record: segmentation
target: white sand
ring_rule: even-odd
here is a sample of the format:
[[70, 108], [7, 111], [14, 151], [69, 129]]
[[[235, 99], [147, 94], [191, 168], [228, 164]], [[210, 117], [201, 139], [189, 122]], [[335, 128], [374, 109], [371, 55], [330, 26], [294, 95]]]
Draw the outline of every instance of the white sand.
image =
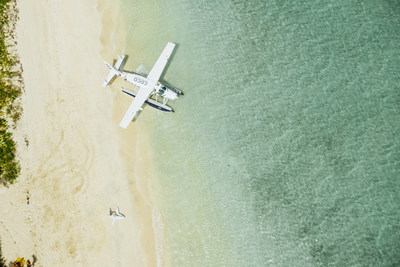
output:
[[[137, 124], [131, 125], [127, 130], [119, 129], [118, 123], [131, 99], [121, 97], [116, 89], [100, 87], [107, 73], [103, 60], [111, 61], [120, 51], [119, 42], [123, 45], [123, 37], [117, 36], [110, 37], [118, 23], [116, 15], [119, 9], [118, 1], [94, 0], [36, 0], [32, 1], [19, 1], [20, 17], [17, 28], [18, 38], [18, 48], [24, 70], [25, 94], [22, 99], [24, 112], [16, 130], [16, 137], [22, 168], [18, 182], [8, 188], [0, 188], [0, 234], [4, 257], [10, 261], [20, 257], [32, 260], [32, 254], [37, 257], [36, 266], [155, 266], [157, 262], [151, 216], [153, 207], [147, 178], [151, 175], [150, 162], [145, 135], [138, 128]], [[114, 223], [107, 216], [108, 209], [118, 207], [127, 219]], [[26, 147], [25, 138], [30, 143]]]

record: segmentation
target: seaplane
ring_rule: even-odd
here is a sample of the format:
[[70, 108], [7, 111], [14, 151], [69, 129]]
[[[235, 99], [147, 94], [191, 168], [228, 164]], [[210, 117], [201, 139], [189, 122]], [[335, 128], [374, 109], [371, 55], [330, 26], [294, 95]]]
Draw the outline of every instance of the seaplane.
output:
[[[127, 128], [131, 121], [138, 116], [139, 112], [143, 109], [144, 103], [159, 110], [167, 112], [173, 112], [173, 109], [166, 104], [170, 100], [176, 100], [181, 95], [183, 95], [182, 91], [173, 87], [160, 83], [159, 80], [170, 57], [174, 49], [175, 45], [174, 43], [168, 42], [155, 64], [147, 76], [139, 73], [125, 71], [123, 70], [127, 56], [125, 55], [119, 56], [113, 67], [108, 62], [104, 62], [109, 70], [109, 74], [103, 84], [105, 88], [117, 76], [122, 78], [139, 89], [137, 94], [133, 91], [123, 88], [121, 91], [135, 98], [134, 99], [120, 122], [119, 126], [123, 128]], [[157, 99], [160, 97], [162, 98], [162, 103]]]
[[110, 208], [108, 215], [113, 219], [113, 223], [112, 223], [113, 225], [116, 221], [117, 220], [121, 220], [125, 218], [125, 216], [121, 213], [120, 212], [118, 206], [117, 209], [114, 211]]

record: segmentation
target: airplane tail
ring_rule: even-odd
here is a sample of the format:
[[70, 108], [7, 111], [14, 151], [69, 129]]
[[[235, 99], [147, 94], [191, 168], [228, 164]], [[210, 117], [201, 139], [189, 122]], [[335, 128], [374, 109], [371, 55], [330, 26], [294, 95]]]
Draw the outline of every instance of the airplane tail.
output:
[[120, 56], [122, 57], [118, 57], [118, 59], [116, 63], [115, 63], [113, 67], [108, 63], [106, 62], [104, 62], [107, 67], [110, 71], [106, 79], [103, 84], [103, 87], [105, 87], [113, 80], [115, 76], [120, 74], [120, 70], [122, 69], [125, 62], [126, 56], [124, 55]]
[[105, 87], [110, 83], [119, 72], [109, 64], [107, 62], [103, 62], [105, 63], [107, 67], [110, 71], [102, 86]]

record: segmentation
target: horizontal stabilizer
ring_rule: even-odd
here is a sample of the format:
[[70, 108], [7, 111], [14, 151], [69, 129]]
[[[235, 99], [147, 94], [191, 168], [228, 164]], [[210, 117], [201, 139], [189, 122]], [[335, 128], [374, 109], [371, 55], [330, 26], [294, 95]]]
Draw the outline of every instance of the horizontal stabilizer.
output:
[[116, 75], [117, 75], [118, 71], [112, 67], [111, 66], [111, 65], [106, 62], [104, 62], [107, 67], [110, 71], [107, 77], [102, 86], [105, 87], [113, 80]]
[[114, 65], [114, 69], [118, 70], [119, 72], [122, 69], [125, 63], [126, 55], [121, 55], [123, 56], [119, 56], [117, 61]]
[[124, 55], [120, 56], [122, 57], [118, 57], [118, 59], [116, 63], [115, 63], [113, 67], [108, 63], [106, 62], [104, 62], [107, 67], [110, 71], [106, 79], [103, 84], [103, 87], [105, 87], [113, 80], [115, 76], [119, 74], [120, 69], [124, 67], [123, 66], [125, 63], [126, 56]]

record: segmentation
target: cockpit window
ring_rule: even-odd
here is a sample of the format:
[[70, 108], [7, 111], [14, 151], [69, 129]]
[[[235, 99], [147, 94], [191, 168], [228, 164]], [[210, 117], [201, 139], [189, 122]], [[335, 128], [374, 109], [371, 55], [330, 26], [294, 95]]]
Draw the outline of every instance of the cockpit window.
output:
[[159, 91], [160, 96], [161, 95], [165, 93], [166, 89], [166, 87], [164, 86], [162, 86]]

